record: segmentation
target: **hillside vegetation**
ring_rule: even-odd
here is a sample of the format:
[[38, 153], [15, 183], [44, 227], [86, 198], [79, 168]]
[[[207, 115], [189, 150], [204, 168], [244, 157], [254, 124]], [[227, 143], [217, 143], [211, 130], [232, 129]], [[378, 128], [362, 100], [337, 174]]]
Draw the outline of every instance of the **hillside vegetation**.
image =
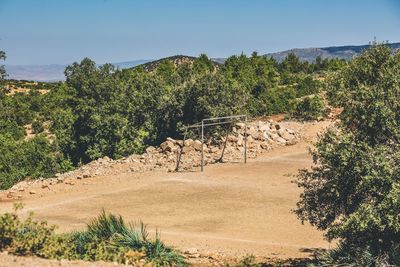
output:
[[[295, 111], [296, 99], [307, 95], [319, 93], [322, 85], [319, 77], [344, 65], [344, 61], [332, 60], [319, 61], [314, 64], [299, 61], [294, 55], [289, 55], [283, 63], [255, 54], [249, 57], [243, 55], [230, 57], [223, 65], [218, 65], [204, 55], [194, 59], [175, 61], [167, 59], [153, 64], [151, 68], [146, 70], [148, 65], [131, 69], [120, 70], [109, 64], [98, 66], [88, 58], [67, 67], [65, 71], [66, 82], [48, 85], [49, 93], [41, 94], [37, 84], [33, 84], [27, 93], [18, 92], [10, 96], [4, 86], [0, 93], [0, 143], [0, 188], [5, 189], [27, 177], [37, 178], [51, 176], [58, 172], [63, 172], [101, 157], [119, 158], [135, 153], [140, 153], [149, 145], [157, 145], [169, 136], [178, 138], [182, 125], [198, 122], [207, 117], [245, 113], [251, 116], [258, 116]], [[39, 132], [43, 131], [44, 122], [54, 138], [49, 140], [45, 133], [39, 133], [27, 141], [24, 137], [24, 126], [31, 125]]]

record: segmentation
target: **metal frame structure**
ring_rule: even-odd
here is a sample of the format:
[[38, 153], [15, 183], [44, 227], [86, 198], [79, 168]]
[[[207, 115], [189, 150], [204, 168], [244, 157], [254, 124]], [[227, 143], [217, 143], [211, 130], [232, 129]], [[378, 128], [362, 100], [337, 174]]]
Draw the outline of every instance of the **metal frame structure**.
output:
[[[199, 123], [191, 125], [185, 126], [184, 129], [183, 141], [178, 154], [177, 155], [177, 162], [176, 166], [175, 171], [179, 171], [179, 167], [182, 154], [187, 134], [188, 134], [188, 129], [198, 128], [201, 127], [201, 141], [202, 145], [201, 150], [201, 170], [203, 173], [204, 167], [204, 127], [211, 126], [229, 124], [239, 121], [244, 121], [245, 125], [244, 130], [244, 163], [247, 163], [247, 115], [237, 115], [233, 116], [217, 117], [204, 119]], [[225, 149], [227, 143], [228, 135], [231, 130], [231, 126], [227, 132], [225, 139], [224, 146], [219, 161], [223, 162], [222, 161]]]

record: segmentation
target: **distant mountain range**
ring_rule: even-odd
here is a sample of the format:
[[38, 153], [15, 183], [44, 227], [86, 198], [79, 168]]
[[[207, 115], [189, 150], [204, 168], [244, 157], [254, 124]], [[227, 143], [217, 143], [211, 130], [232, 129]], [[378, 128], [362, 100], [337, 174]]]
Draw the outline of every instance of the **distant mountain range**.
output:
[[[338, 58], [348, 60], [355, 56], [359, 55], [364, 50], [371, 46], [369, 45], [362, 45], [358, 46], [337, 46], [318, 48], [297, 48], [279, 52], [265, 54], [265, 56], [272, 57], [280, 62], [290, 53], [294, 53], [302, 60], [312, 62], [319, 56], [322, 58]], [[59, 81], [65, 79], [64, 70], [67, 65], [62, 65], [53, 64], [49, 65], [6, 65], [6, 70], [10, 79], [44, 81]], [[147, 70], [151, 70], [164, 59], [153, 60], [147, 59], [149, 60], [138, 60], [115, 63], [112, 64], [121, 69], [130, 68], [141, 65]], [[192, 61], [195, 57], [190, 56], [178, 55], [173, 57], [163, 58], [171, 60], [175, 63], [178, 64], [185, 61]], [[393, 52], [396, 51], [400, 51], [400, 43], [390, 43], [389, 45]], [[214, 58], [213, 61], [217, 64], [223, 64], [225, 60], [224, 58]]]
[[[274, 58], [279, 62], [283, 61], [289, 53], [293, 53], [301, 59], [299, 60], [313, 62], [319, 55], [322, 59], [329, 58], [327, 59], [337, 58], [346, 60], [350, 60], [351, 58], [360, 54], [361, 52], [370, 47], [370, 45], [361, 45], [359, 46], [336, 46], [320, 48], [297, 48], [279, 52], [266, 54], [265, 56], [269, 56]], [[390, 43], [389, 46], [393, 52], [400, 50], [400, 43]]]

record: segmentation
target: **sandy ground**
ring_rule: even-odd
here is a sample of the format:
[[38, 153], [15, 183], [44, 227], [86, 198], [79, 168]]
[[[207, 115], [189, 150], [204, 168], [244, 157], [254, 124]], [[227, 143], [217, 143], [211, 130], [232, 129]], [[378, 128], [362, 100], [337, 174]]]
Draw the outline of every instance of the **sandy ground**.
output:
[[[292, 128], [299, 128], [305, 136], [300, 143], [293, 146], [279, 147], [255, 159], [249, 160], [247, 164], [239, 163], [228, 163], [206, 166], [203, 173], [198, 171], [177, 173], [153, 172], [97, 177], [78, 180], [74, 185], [58, 184], [48, 188], [38, 188], [35, 195], [25, 194], [23, 200], [25, 204], [24, 212], [33, 211], [37, 218], [44, 219], [59, 226], [58, 231], [66, 231], [82, 228], [103, 209], [110, 212], [122, 215], [127, 221], [143, 221], [152, 229], [160, 230], [162, 239], [168, 244], [184, 251], [189, 248], [197, 248], [201, 254], [219, 254], [231, 258], [251, 254], [258, 256], [278, 258], [308, 257], [313, 250], [331, 246], [323, 238], [323, 233], [308, 225], [303, 225], [292, 212], [295, 206], [301, 191], [293, 181], [298, 169], [309, 167], [312, 163], [308, 150], [317, 133], [330, 123], [321, 122], [316, 124], [292, 124]], [[10, 210], [12, 202], [2, 201], [0, 205], [0, 210]]]

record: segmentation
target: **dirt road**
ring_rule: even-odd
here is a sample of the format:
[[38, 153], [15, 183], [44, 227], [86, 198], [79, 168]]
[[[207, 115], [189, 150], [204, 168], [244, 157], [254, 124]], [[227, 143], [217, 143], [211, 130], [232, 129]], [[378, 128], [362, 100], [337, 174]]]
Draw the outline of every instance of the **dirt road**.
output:
[[[24, 212], [33, 211], [37, 217], [59, 226], [59, 231], [64, 231], [81, 228], [103, 209], [110, 212], [121, 214], [126, 220], [133, 221], [141, 220], [149, 225], [150, 229], [159, 229], [163, 240], [168, 244], [173, 245], [180, 249], [196, 248], [202, 253], [219, 253], [232, 257], [239, 257], [246, 254], [252, 254], [267, 257], [306, 257], [313, 248], [326, 248], [330, 245], [323, 239], [322, 233], [308, 225], [302, 225], [291, 211], [297, 202], [300, 191], [292, 181], [298, 169], [311, 166], [311, 158], [307, 150], [309, 142], [327, 123], [301, 125], [305, 138], [297, 145], [277, 148], [256, 159], [249, 160], [248, 164], [238, 163], [229, 163], [206, 166], [204, 172], [167, 173], [163, 172], [152, 172], [99, 177], [77, 180], [74, 185], [58, 184], [48, 188], [36, 188], [37, 193], [33, 195], [26, 194], [23, 201], [25, 205]], [[4, 202], [0, 204], [0, 210], [10, 209], [12, 203]]]

